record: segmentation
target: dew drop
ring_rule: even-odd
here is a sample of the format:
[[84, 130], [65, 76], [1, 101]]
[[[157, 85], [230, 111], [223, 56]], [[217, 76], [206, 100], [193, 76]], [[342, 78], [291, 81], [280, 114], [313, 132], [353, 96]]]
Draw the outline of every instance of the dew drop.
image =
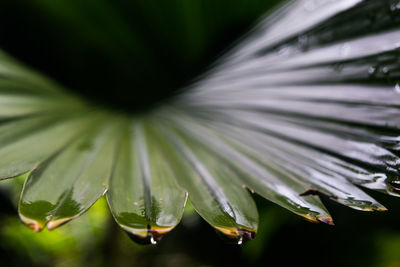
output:
[[390, 181], [389, 183], [394, 190], [399, 191], [400, 191], [400, 181], [394, 180], [395, 181]]
[[309, 37], [306, 35], [300, 35], [298, 38], [298, 43], [299, 49], [303, 51], [307, 49], [309, 45]]
[[378, 67], [370, 66], [368, 69], [368, 73], [370, 76], [374, 76], [376, 74], [377, 68]]
[[400, 85], [398, 82], [395, 86], [394, 91], [398, 94], [400, 94]]
[[392, 11], [396, 11], [400, 10], [400, 2], [395, 3], [391, 4], [390, 9]]
[[389, 74], [390, 70], [389, 67], [386, 66], [382, 68], [382, 73], [386, 75]]
[[338, 1], [336, 0], [309, 0], [305, 3], [304, 8], [305, 10], [309, 12], [314, 11], [326, 5]]
[[286, 45], [284, 45], [278, 48], [278, 54], [282, 56], [286, 56], [291, 54], [293, 50], [290, 46]]
[[152, 245], [156, 245], [157, 243], [157, 242], [152, 235], [150, 238], [150, 241]]
[[340, 47], [340, 51], [339, 52], [341, 57], [347, 57], [349, 55], [351, 48], [349, 44], [346, 43], [344, 44]]
[[241, 236], [238, 240], [237, 244], [240, 245], [244, 244], [243, 243], [243, 237]]

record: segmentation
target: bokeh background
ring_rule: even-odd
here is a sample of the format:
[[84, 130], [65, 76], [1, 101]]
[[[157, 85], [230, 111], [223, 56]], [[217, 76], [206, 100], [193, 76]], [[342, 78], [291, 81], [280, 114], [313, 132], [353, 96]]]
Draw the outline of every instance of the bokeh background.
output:
[[[36, 70], [44, 73], [87, 98], [115, 108], [127, 109], [146, 108], [171, 96], [178, 88], [182, 88], [200, 74], [238, 38], [248, 31], [263, 14], [281, 1], [275, 0], [177, 0], [165, 1], [145, 0], [141, 1], [105, 0], [74, 1], [70, 0], [0, 0], [0, 48]], [[259, 232], [254, 240], [239, 246], [224, 243], [212, 228], [194, 213], [189, 203], [181, 224], [169, 234], [156, 246], [145, 246], [134, 244], [112, 219], [104, 199], [100, 200], [83, 216], [52, 232], [45, 230], [37, 235], [19, 221], [17, 213], [18, 198], [25, 177], [0, 182], [0, 265], [9, 266], [138, 266], [364, 266], [394, 267], [400, 265], [400, 200], [374, 192], [368, 192], [390, 210], [383, 213], [370, 213], [355, 211], [326, 200], [325, 203], [334, 217], [336, 226], [310, 223], [256, 196], [260, 214]]]
[[356, 211], [327, 200], [323, 200], [335, 219], [335, 226], [311, 223], [261, 198], [256, 198], [260, 213], [260, 224], [259, 231], [255, 239], [240, 246], [225, 243], [212, 228], [194, 212], [189, 204], [181, 224], [169, 234], [156, 246], [137, 245], [117, 226], [108, 210], [105, 200], [101, 199], [84, 215], [61, 228], [51, 231], [45, 230], [40, 233], [35, 233], [20, 222], [17, 216], [17, 208], [18, 194], [22, 187], [24, 177], [0, 183], [0, 261], [8, 266], [124, 266], [175, 266], [366, 266], [393, 267], [400, 266], [400, 200], [374, 192], [368, 192], [390, 209], [386, 212], [375, 213]]

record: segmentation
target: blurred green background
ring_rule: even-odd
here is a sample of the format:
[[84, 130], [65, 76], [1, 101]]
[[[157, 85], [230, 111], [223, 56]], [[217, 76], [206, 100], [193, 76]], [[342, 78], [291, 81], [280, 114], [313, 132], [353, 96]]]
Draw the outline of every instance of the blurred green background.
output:
[[389, 208], [389, 212], [373, 213], [357, 211], [339, 205], [327, 200], [325, 202], [335, 219], [335, 226], [310, 223], [260, 198], [256, 197], [260, 212], [260, 226], [256, 239], [241, 246], [226, 244], [218, 237], [217, 233], [198, 216], [189, 206], [180, 225], [170, 233], [156, 246], [145, 246], [134, 244], [113, 220], [103, 198], [81, 217], [58, 229], [50, 232], [45, 230], [37, 235], [18, 220], [16, 206], [19, 192], [23, 183], [23, 178], [0, 183], [0, 196], [2, 204], [0, 210], [0, 262], [7, 262], [7, 266], [160, 266], [339, 266], [368, 266], [391, 267], [400, 266], [400, 200], [379, 193], [368, 192]]
[[93, 100], [97, 100], [108, 105], [113, 104], [115, 108], [134, 110], [145, 108], [165, 99], [189, 83], [228, 48], [234, 40], [246, 33], [261, 15], [281, 0], [118, 0], [17, 0], [0, 0], [0, 47], [27, 64], [49, 75], [66, 86]]
[[[91, 100], [125, 110], [141, 109], [155, 104], [171, 96], [199, 75], [238, 38], [248, 31], [261, 15], [277, 4], [279, 0], [113, 0], [34, 0], [0, 0], [0, 47], [32, 68], [42, 72]], [[366, 213], [357, 211], [325, 201], [335, 219], [336, 227], [319, 224], [312, 224], [266, 201], [256, 197], [260, 213], [260, 227], [256, 239], [241, 246], [229, 245], [220, 240], [212, 228], [188, 208], [181, 224], [169, 234], [156, 246], [142, 246], [134, 244], [114, 223], [104, 200], [99, 201], [88, 213], [57, 230], [35, 234], [18, 220], [17, 208], [18, 195], [22, 187], [23, 178], [0, 183], [0, 262], [10, 266], [304, 266], [372, 266], [391, 267], [400, 266], [400, 201], [374, 192], [368, 192], [390, 210], [384, 213]]]

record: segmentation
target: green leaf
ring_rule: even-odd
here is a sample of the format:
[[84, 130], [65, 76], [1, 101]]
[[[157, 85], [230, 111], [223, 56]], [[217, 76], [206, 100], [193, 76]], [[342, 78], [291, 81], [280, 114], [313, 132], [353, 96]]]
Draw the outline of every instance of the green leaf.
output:
[[15, 177], [32, 170], [49, 157], [67, 145], [72, 139], [91, 128], [93, 121], [93, 117], [85, 115], [81, 117], [44, 116], [24, 119], [13, 121], [7, 121], [0, 125], [0, 179]]
[[168, 154], [164, 154], [156, 138], [152, 132], [150, 122], [137, 122], [128, 120], [123, 130], [117, 159], [110, 185], [110, 189], [107, 194], [107, 198], [112, 214], [119, 225], [137, 241], [143, 243], [155, 243], [161, 239], [163, 235], [167, 233], [172, 229], [180, 222], [183, 212], [187, 197], [186, 192], [177, 185], [174, 172], [167, 162], [167, 158]]
[[302, 154], [297, 152], [302, 149], [294, 146], [287, 150], [285, 144], [271, 138], [266, 138], [258, 133], [251, 131], [247, 131], [240, 128], [218, 125], [222, 132], [227, 136], [233, 137], [229, 141], [232, 146], [238, 147], [243, 151], [245, 151], [261, 161], [265, 165], [275, 169], [284, 170], [288, 175], [292, 175], [309, 185], [309, 189], [302, 193], [301, 196], [312, 195], [325, 195], [329, 197], [333, 200], [350, 207], [358, 210], [373, 211], [373, 210], [382, 211], [387, 210], [382, 205], [344, 178], [331, 170], [319, 165], [313, 163], [313, 159], [317, 158], [311, 153], [310, 158], [303, 158]]
[[109, 181], [114, 163], [116, 154], [117, 141], [116, 137], [119, 130], [119, 123], [115, 122], [109, 122], [106, 117], [105, 121], [94, 127], [83, 134], [67, 147], [47, 160], [32, 172], [25, 183], [20, 202], [19, 209], [20, 216], [24, 223], [36, 231], [40, 231], [45, 226], [51, 230], [72, 219], [80, 215], [93, 205], [108, 189]]
[[[363, 187], [400, 196], [400, 93], [399, 41], [400, 9], [398, 4], [387, 0], [290, 1], [265, 18], [224, 56], [220, 57], [205, 73], [187, 86], [193, 75], [207, 63], [204, 59], [214, 43], [223, 44], [224, 33], [233, 27], [237, 31], [273, 2], [261, 1], [195, 1], [159, 3], [155, 1], [126, 2], [90, 1], [80, 2], [43, 0], [29, 3], [22, 32], [34, 37], [21, 50], [33, 49], [32, 58], [39, 59], [41, 69], [58, 76], [69, 88], [65, 88], [52, 80], [25, 67], [0, 51], [0, 179], [9, 178], [30, 172], [22, 193], [19, 209], [21, 219], [37, 232], [46, 227], [52, 229], [81, 215], [106, 192], [110, 209], [117, 223], [135, 240], [142, 243], [156, 243], [181, 220], [187, 198], [199, 214], [224, 237], [238, 244], [253, 238], [258, 229], [258, 213], [250, 192], [255, 193], [313, 222], [334, 223], [320, 199], [321, 195], [354, 209], [369, 211], [387, 210], [359, 187]], [[19, 2], [5, 1], [0, 4], [0, 22], [8, 16], [4, 10], [20, 11]], [[49, 52], [46, 56], [36, 52], [34, 43], [43, 41], [52, 36], [41, 48]], [[18, 46], [7, 38], [4, 43], [10, 51], [19, 51]], [[71, 95], [68, 90], [79, 91], [80, 96]], [[151, 108], [131, 113], [144, 106]]]
[[[236, 174], [229, 169], [226, 165], [222, 164], [208, 151], [203, 148], [188, 136], [167, 128], [163, 128], [164, 133], [175, 148], [168, 148], [169, 160], [174, 167], [177, 173], [177, 178], [180, 185], [188, 191], [190, 201], [198, 213], [209, 223], [220, 232], [236, 242], [241, 243], [245, 240], [253, 239], [257, 231], [258, 221], [258, 213], [254, 202]], [[177, 150], [179, 155], [174, 156], [172, 150]]]
[[205, 128], [199, 120], [195, 122], [182, 114], [176, 113], [175, 116], [171, 116], [174, 124], [179, 125], [181, 129], [194, 138], [199, 142], [210, 149], [214, 154], [219, 156], [219, 161], [224, 161], [228, 163], [230, 167], [239, 172], [239, 176], [244, 186], [273, 202], [291, 211], [304, 217], [308, 220], [316, 222], [321, 221], [329, 224], [333, 223], [329, 214], [320, 200], [314, 197], [303, 197], [299, 194], [308, 190], [307, 184], [294, 177], [289, 173], [284, 171], [279, 168], [272, 168], [263, 164], [259, 160], [251, 158], [224, 142], [209, 129]]

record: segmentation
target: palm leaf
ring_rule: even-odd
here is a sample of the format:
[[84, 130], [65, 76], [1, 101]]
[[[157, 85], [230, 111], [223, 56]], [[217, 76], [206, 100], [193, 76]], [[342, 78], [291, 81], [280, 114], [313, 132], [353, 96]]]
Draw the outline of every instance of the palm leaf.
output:
[[[44, 227], [53, 229], [81, 215], [105, 193], [111, 211], [117, 223], [135, 240], [142, 243], [155, 243], [180, 222], [188, 198], [198, 214], [220, 233], [237, 243], [253, 238], [258, 228], [258, 212], [250, 193], [255, 193], [311, 221], [333, 224], [332, 218], [318, 197], [324, 195], [339, 203], [358, 210], [383, 212], [384, 207], [360, 188], [367, 188], [398, 196], [400, 188], [399, 168], [400, 98], [399, 80], [400, 6], [396, 1], [360, 0], [320, 1], [298, 0], [288, 2], [263, 18], [258, 25], [215, 62], [209, 70], [167, 101], [150, 110], [138, 113], [127, 113], [85, 100], [46, 77], [27, 68], [2, 52], [0, 58], [0, 179], [11, 178], [29, 172], [20, 200], [19, 213], [22, 221], [38, 232]], [[119, 51], [101, 34], [88, 39], [115, 65], [124, 66], [124, 53], [135, 56], [137, 52], [149, 63], [138, 73], [148, 80], [150, 67], [167, 86], [178, 86], [171, 80], [167, 81], [168, 73], [162, 64], [151, 62], [159, 60], [144, 43], [155, 41], [145, 34], [139, 43], [130, 37], [131, 30], [110, 4], [100, 1], [98, 13], [114, 24], [100, 23], [106, 32], [118, 38], [125, 50]], [[51, 14], [63, 14], [56, 23], [82, 25], [75, 33], [83, 37], [94, 25], [84, 23], [84, 4], [64, 4], [69, 12], [61, 12], [61, 5], [39, 0], [38, 5]], [[210, 33], [194, 35], [189, 29], [202, 30], [201, 18], [192, 22], [180, 37], [179, 44], [191, 44], [193, 58], [175, 68], [182, 70], [200, 57]], [[200, 8], [195, 1], [181, 7], [193, 13]], [[83, 21], [72, 21], [75, 15]], [[168, 26], [152, 17], [159, 25]], [[133, 32], [140, 32], [140, 24]], [[166, 96], [156, 98], [157, 103]], [[179, 24], [179, 17], [172, 22]]]

